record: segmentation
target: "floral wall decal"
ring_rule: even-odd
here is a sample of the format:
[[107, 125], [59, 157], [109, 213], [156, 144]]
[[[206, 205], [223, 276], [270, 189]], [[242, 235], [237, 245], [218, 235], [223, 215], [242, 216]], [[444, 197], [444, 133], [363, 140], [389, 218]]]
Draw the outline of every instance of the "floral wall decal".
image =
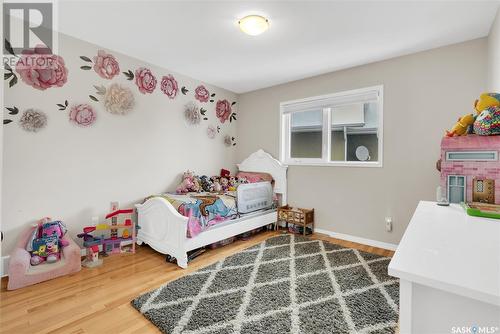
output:
[[4, 80], [10, 80], [9, 83], [9, 87], [11, 87], [15, 85], [18, 81], [17, 75], [15, 74], [9, 64], [5, 63], [4, 66], [5, 67], [4, 72], [5, 70], [4, 76]]
[[68, 70], [65, 66], [64, 59], [58, 55], [50, 54], [50, 50], [43, 46], [39, 45], [33, 49], [35, 50], [29, 49], [23, 51], [16, 65], [16, 70], [23, 82], [37, 89], [42, 90], [53, 87], [62, 87], [67, 82]]
[[97, 56], [94, 56], [94, 71], [101, 77], [105, 79], [111, 79], [119, 74], [120, 70], [118, 62], [114, 56], [105, 52], [104, 50], [99, 50]]
[[106, 90], [104, 94], [104, 104], [107, 111], [114, 114], [125, 114], [132, 110], [134, 106], [135, 102], [134, 96], [131, 90], [116, 83], [112, 83]]
[[201, 119], [201, 115], [198, 106], [193, 102], [191, 102], [185, 105], [184, 114], [186, 121], [189, 125], [197, 125], [200, 123]]
[[206, 133], [207, 131], [207, 135], [210, 139], [214, 139], [215, 138], [217, 133], [217, 129], [213, 125], [209, 125], [207, 128]]
[[162, 77], [161, 86], [161, 91], [171, 99], [173, 99], [177, 96], [178, 90], [178, 84], [175, 78], [170, 74], [167, 75]]
[[181, 89], [182, 94], [185, 95], [190, 91], [188, 90], [184, 85]]
[[96, 113], [90, 105], [86, 104], [78, 104], [72, 106], [70, 110], [69, 117], [70, 121], [79, 126], [86, 127], [90, 126], [95, 122], [96, 118]]
[[153, 74], [150, 69], [142, 67], [138, 68], [135, 72], [135, 82], [140, 92], [144, 94], [149, 93], [149, 94], [153, 92], [156, 87], [157, 82], [156, 78]]
[[221, 123], [225, 123], [225, 121], [229, 119], [232, 114], [232, 110], [231, 105], [228, 100], [224, 99], [225, 100], [221, 100], [217, 101], [216, 106], [216, 115], [219, 120]]
[[207, 110], [203, 108], [200, 108], [200, 113], [203, 117], [203, 120], [208, 120], [208, 117], [207, 119], [206, 114]]
[[[11, 115], [17, 115], [19, 113], [19, 109], [15, 106], [11, 107], [4, 107], [9, 111], [8, 114]], [[4, 118], [3, 120], [3, 124], [5, 125], [11, 123], [12, 121], [12, 119], [8, 118]]]
[[37, 132], [42, 129], [47, 125], [47, 117], [45, 113], [41, 111], [34, 109], [26, 109], [23, 113], [19, 121], [19, 123], [22, 129], [29, 132]]
[[59, 108], [60, 112], [61, 111], [67, 110], [66, 109], [68, 106], [68, 100], [65, 100], [64, 103], [60, 104], [56, 104]]
[[235, 139], [236, 138], [229, 135], [225, 135], [224, 138], [224, 142], [225, 146], [229, 147], [231, 146], [235, 146], [236, 144]]
[[129, 70], [125, 72], [121, 72], [127, 77], [127, 80], [131, 80], [130, 81], [134, 79], [134, 73], [130, 70]]
[[201, 102], [208, 102], [210, 95], [209, 91], [206, 89], [204, 85], [199, 85], [195, 90], [195, 99], [196, 99]]

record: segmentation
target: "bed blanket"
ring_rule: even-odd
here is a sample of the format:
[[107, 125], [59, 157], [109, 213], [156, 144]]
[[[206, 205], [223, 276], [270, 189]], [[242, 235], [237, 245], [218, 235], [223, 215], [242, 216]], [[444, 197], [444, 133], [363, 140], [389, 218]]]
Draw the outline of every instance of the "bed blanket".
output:
[[194, 237], [205, 230], [212, 226], [230, 219], [236, 218], [237, 214], [236, 198], [234, 192], [228, 192], [224, 194], [204, 193], [206, 192], [196, 193], [195, 192], [183, 194], [173, 194], [169, 193], [151, 196], [144, 200], [154, 197], [160, 197], [170, 202], [179, 213], [188, 218], [187, 237]]

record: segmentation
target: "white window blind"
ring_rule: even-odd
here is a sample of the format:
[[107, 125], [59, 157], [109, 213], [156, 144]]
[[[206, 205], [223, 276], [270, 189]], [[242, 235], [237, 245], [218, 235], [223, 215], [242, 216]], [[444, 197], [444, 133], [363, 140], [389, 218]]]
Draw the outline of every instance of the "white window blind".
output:
[[378, 90], [372, 90], [368, 91], [359, 93], [342, 95], [342, 94], [320, 98], [309, 99], [298, 101], [292, 101], [285, 103], [281, 104], [282, 113], [285, 114], [301, 111], [315, 110], [319, 109], [328, 108], [356, 103], [365, 103], [374, 101], [378, 101], [379, 94]]

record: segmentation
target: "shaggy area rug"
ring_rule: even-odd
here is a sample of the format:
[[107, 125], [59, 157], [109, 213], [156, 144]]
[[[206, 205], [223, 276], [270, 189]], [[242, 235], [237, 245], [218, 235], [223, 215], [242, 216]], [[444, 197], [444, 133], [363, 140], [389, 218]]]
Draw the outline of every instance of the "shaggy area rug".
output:
[[394, 333], [398, 321], [399, 281], [387, 275], [388, 258], [344, 247], [324, 241], [310, 239], [295, 235], [284, 235], [271, 238], [257, 245], [140, 296], [132, 301], [132, 305], [164, 333], [219, 334], [246, 333]]

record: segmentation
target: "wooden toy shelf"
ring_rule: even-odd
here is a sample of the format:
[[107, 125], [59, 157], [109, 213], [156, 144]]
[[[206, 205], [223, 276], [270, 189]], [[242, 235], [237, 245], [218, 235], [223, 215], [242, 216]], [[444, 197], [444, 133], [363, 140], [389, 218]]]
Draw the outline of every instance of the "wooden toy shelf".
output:
[[[314, 209], [295, 208], [287, 205], [278, 208], [277, 215], [277, 222], [283, 221], [286, 222], [286, 226], [288, 227], [288, 223], [301, 226], [303, 227], [303, 235], [306, 235], [306, 231], [307, 225], [312, 225], [312, 230], [314, 230]], [[276, 223], [276, 230], [278, 226]]]

